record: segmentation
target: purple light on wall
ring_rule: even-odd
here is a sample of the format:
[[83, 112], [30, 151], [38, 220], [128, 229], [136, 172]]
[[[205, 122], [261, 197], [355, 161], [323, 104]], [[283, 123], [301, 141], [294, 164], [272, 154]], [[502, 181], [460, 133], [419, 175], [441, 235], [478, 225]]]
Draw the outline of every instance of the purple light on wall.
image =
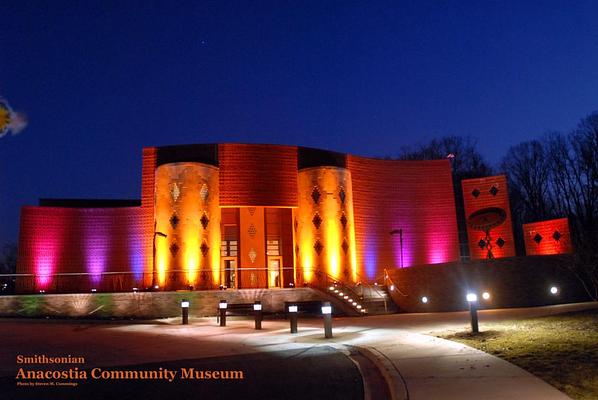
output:
[[129, 239], [128, 255], [130, 264], [130, 268], [134, 275], [134, 279], [138, 280], [142, 279], [144, 270], [144, 261], [143, 230], [141, 226], [131, 224], [128, 229], [129, 229], [127, 236]]
[[109, 243], [109, 235], [103, 228], [101, 222], [90, 219], [84, 223], [85, 230], [84, 237], [84, 248], [86, 263], [86, 269], [90, 276], [91, 283], [95, 285], [99, 284], [102, 278], [102, 274], [106, 269], [106, 255]]
[[364, 258], [363, 260], [366, 274], [366, 279], [371, 280], [375, 279], [377, 264], [377, 256], [378, 250], [375, 242], [367, 240], [365, 245]]

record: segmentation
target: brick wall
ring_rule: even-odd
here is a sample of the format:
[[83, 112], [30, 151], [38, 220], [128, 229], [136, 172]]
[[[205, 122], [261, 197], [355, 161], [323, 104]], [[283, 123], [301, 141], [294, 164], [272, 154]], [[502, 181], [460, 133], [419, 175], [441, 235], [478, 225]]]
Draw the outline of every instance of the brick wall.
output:
[[219, 151], [220, 179], [220, 206], [254, 206], [297, 207], [297, 147], [288, 146], [241, 144], [220, 144], [218, 147]]
[[[151, 276], [151, 254], [152, 250], [151, 235], [147, 235], [147, 227], [152, 225], [153, 215], [142, 207], [106, 208], [92, 208], [23, 207], [21, 211], [18, 264], [16, 273], [25, 274], [35, 274], [35, 278], [21, 278], [17, 283], [17, 291], [21, 293], [43, 291], [52, 292], [87, 291], [93, 288], [100, 290], [130, 290], [135, 286], [143, 286]], [[79, 272], [91, 274], [83, 276], [57, 276], [53, 274]], [[127, 275], [100, 275], [107, 272], [132, 272]]]
[[433, 264], [457, 260], [459, 256], [456, 218], [451, 169], [448, 160], [428, 161], [394, 161], [364, 158], [348, 155], [347, 164], [352, 176], [353, 199], [357, 253], [357, 269], [362, 278], [372, 279], [383, 274], [383, 268], [395, 269], [401, 265], [400, 235], [389, 235], [392, 230], [402, 229], [403, 235], [402, 266], [407, 267], [423, 264]]
[[[506, 213], [506, 219], [504, 223], [490, 231], [491, 236], [492, 252], [495, 258], [507, 257], [511, 257], [515, 256], [515, 245], [514, 241], [510, 208], [508, 195], [507, 180], [505, 175], [463, 180], [462, 183], [465, 213], [466, 220], [473, 213], [484, 208], [495, 207], [503, 209]], [[467, 226], [467, 232], [471, 259], [486, 259], [488, 250], [479, 246], [480, 240], [485, 239], [485, 232], [477, 231]], [[501, 248], [499, 238], [504, 242]]]
[[548, 255], [572, 253], [573, 249], [571, 241], [569, 225], [567, 218], [561, 218], [525, 224], [523, 224], [523, 231], [526, 253], [528, 255]]

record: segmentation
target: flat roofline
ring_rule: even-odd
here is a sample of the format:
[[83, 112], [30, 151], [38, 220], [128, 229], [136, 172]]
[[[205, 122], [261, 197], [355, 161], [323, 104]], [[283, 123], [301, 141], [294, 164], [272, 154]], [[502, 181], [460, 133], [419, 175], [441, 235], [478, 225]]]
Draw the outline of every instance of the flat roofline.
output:
[[131, 207], [137, 207], [141, 206], [141, 200], [137, 199], [76, 199], [54, 198], [39, 198], [39, 207], [52, 207], [75, 208], [108, 208]]

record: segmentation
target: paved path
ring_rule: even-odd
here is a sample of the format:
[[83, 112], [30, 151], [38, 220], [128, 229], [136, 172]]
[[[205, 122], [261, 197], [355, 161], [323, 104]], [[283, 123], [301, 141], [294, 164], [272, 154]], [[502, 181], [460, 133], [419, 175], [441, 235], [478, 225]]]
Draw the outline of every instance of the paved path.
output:
[[[388, 392], [395, 399], [429, 400], [438, 399], [529, 399], [556, 400], [569, 398], [534, 376], [507, 362], [464, 345], [421, 334], [446, 329], [468, 329], [467, 312], [458, 313], [389, 315], [361, 318], [339, 318], [334, 320], [334, 339], [323, 339], [322, 321], [318, 319], [300, 320], [299, 334], [290, 335], [287, 321], [264, 321], [264, 331], [253, 331], [253, 321], [241, 318], [230, 319], [226, 328], [218, 327], [214, 318], [191, 319], [191, 325], [182, 326], [177, 319], [142, 322], [86, 322], [76, 321], [0, 319], [0, 376], [14, 375], [16, 354], [84, 355], [88, 362], [87, 367], [110, 366], [213, 357], [225, 357], [243, 354], [307, 349], [319, 346], [331, 346], [347, 353], [359, 366], [366, 378], [365, 387], [380, 386], [375, 373], [379, 371], [389, 384]], [[508, 310], [487, 310], [479, 312], [482, 330], [484, 321], [547, 315], [598, 306], [595, 302], [584, 304]], [[369, 398], [377, 398], [376, 391], [369, 391]], [[360, 356], [370, 361], [370, 366], [365, 362], [359, 363]], [[375, 371], [371, 368], [372, 363], [377, 367]]]

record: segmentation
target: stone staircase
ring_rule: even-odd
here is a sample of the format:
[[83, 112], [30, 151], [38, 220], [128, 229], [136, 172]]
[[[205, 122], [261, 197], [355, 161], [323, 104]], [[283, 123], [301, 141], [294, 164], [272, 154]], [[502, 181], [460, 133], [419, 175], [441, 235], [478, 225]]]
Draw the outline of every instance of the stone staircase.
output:
[[373, 315], [390, 314], [398, 312], [398, 309], [388, 293], [387, 288], [382, 285], [353, 285], [349, 286], [338, 282], [335, 282], [327, 288], [327, 295], [334, 297], [339, 301], [345, 303], [346, 306], [363, 315]]
[[363, 303], [369, 315], [378, 315], [395, 313], [399, 311], [396, 305], [391, 298], [388, 292], [388, 287], [381, 285], [372, 285], [374, 286], [363, 287], [362, 292]]

